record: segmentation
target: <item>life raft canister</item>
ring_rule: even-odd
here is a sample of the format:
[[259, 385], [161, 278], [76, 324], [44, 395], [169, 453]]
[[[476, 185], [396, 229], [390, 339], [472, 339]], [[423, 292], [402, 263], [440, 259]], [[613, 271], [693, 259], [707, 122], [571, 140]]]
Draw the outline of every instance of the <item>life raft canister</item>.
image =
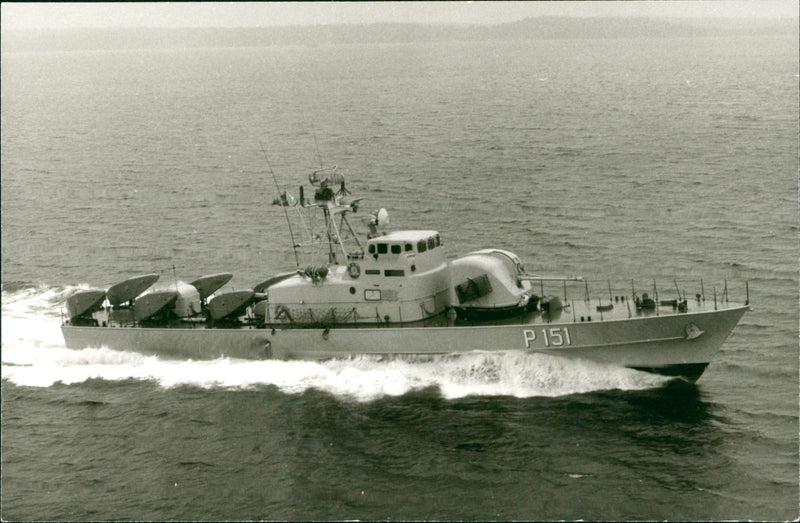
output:
[[355, 279], [359, 277], [361, 272], [360, 270], [360, 266], [355, 262], [351, 262], [348, 266], [348, 274], [349, 274], [351, 278]]

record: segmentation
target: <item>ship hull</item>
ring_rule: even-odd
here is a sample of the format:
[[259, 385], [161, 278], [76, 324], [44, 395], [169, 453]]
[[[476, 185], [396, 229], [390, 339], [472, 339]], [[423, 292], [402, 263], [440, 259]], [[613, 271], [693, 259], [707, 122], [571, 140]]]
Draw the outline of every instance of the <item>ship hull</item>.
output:
[[720, 310], [591, 322], [561, 322], [502, 325], [424, 327], [314, 328], [208, 328], [201, 324], [188, 324], [184, 327], [86, 327], [64, 324], [61, 329], [69, 349], [106, 348], [175, 358], [212, 359], [223, 357], [250, 359], [300, 359], [317, 360], [365, 355], [437, 355], [471, 352], [521, 351], [542, 353], [566, 358], [579, 359], [682, 377], [694, 382], [700, 376], [749, 307], [741, 306]]

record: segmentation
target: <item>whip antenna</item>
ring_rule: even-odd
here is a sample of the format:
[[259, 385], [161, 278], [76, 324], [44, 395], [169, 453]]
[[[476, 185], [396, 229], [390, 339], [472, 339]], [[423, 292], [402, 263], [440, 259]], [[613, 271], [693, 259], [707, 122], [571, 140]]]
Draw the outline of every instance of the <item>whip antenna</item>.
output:
[[312, 135], [314, 139], [316, 151], [320, 165], [321, 170], [323, 167], [323, 165], [320, 152], [316, 135], [314, 127], [312, 122], [311, 126], [312, 128]]
[[[285, 205], [281, 201], [281, 206], [283, 209], [285, 217], [286, 218], [291, 240], [295, 259], [296, 261], [296, 265], [299, 269], [299, 260], [297, 252], [297, 245], [295, 242], [292, 229], [287, 210]], [[259, 140], [259, 144], [263, 153], [273, 179], [280, 198], [281, 196], [281, 191], [276, 177], [272, 168], [263, 145]], [[288, 206], [288, 197], [286, 203]]]

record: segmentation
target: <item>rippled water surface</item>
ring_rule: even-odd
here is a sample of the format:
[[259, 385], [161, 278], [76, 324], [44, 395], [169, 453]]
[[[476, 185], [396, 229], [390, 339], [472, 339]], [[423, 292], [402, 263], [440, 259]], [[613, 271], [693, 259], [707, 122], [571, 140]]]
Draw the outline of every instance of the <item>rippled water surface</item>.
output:
[[[6, 519], [793, 519], [798, 517], [798, 131], [797, 38], [744, 37], [450, 43], [211, 49], [5, 53], [2, 58], [2, 516]], [[107, 350], [67, 351], [59, 330], [61, 304], [75, 288], [109, 285], [137, 273], [176, 271], [183, 280], [223, 270], [236, 274], [230, 286], [244, 288], [294, 264], [281, 208], [271, 206], [276, 191], [258, 142], [262, 142], [281, 185], [296, 187], [321, 160], [349, 170], [348, 187], [368, 210], [387, 207], [394, 227], [440, 230], [451, 255], [491, 246], [513, 250], [537, 273], [576, 274], [628, 288], [630, 281], [728, 281], [731, 297], [743, 300], [747, 280], [753, 307], [695, 387], [634, 371], [522, 354], [471, 355], [424, 362], [364, 359], [324, 362], [173, 361]]]

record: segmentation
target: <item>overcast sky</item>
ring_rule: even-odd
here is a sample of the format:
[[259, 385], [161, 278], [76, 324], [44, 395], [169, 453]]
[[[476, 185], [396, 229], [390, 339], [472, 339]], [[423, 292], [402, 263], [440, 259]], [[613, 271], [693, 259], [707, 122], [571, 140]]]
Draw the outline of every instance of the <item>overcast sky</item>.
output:
[[245, 27], [385, 22], [490, 24], [514, 21], [533, 16], [640, 16], [770, 18], [796, 18], [798, 14], [797, 0], [764, 0], [650, 1], [535, 2], [531, 1], [497, 2], [477, 1], [411, 2], [243, 2], [149, 3], [144, 2], [114, 3], [15, 3], [3, 2], [0, 17], [3, 29], [32, 28], [139, 27]]

